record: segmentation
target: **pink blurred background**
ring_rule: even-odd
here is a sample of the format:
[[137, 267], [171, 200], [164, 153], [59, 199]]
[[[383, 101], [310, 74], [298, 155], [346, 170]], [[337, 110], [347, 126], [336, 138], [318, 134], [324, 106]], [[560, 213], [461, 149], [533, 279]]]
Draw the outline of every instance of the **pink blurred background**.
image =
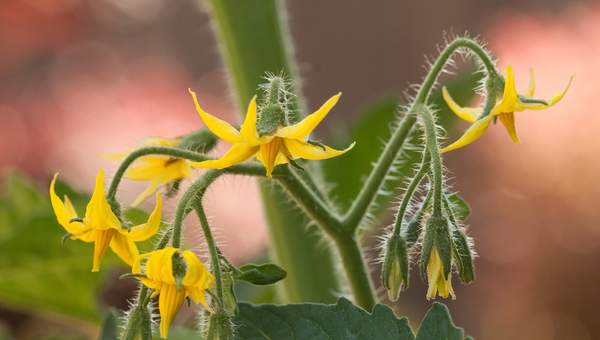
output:
[[[433, 55], [445, 31], [478, 33], [498, 58], [501, 66], [513, 64], [521, 89], [526, 87], [529, 67], [535, 68], [539, 95], [547, 98], [563, 88], [572, 74], [576, 80], [564, 100], [551, 110], [516, 114], [522, 145], [514, 145], [501, 127], [493, 127], [478, 143], [447, 155], [448, 166], [456, 176], [456, 187], [472, 205], [471, 228], [479, 255], [477, 281], [469, 287], [458, 287], [458, 300], [449, 303], [457, 324], [479, 339], [595, 339], [600, 337], [600, 314], [593, 309], [600, 300], [596, 288], [600, 282], [596, 260], [600, 253], [598, 164], [597, 155], [599, 116], [595, 112], [596, 79], [600, 77], [600, 8], [595, 2], [523, 1], [501, 2], [460, 1], [444, 3], [379, 1], [366, 10], [364, 1], [288, 1], [290, 24], [305, 90], [311, 108], [339, 90], [345, 95], [331, 117], [328, 126], [348, 127], [364, 107], [377, 98], [400, 94], [423, 76], [423, 54]], [[45, 187], [51, 174], [60, 170], [62, 177], [82, 191], [89, 190], [98, 167], [112, 173], [117, 166], [100, 155], [131, 148], [147, 136], [176, 136], [202, 127], [186, 88], [194, 88], [208, 110], [232, 122], [236, 119], [209, 20], [201, 4], [193, 1], [139, 0], [13, 0], [0, 2], [0, 173], [16, 168], [33, 176]], [[237, 262], [263, 254], [268, 242], [255, 185], [251, 178], [222, 178], [207, 194], [207, 208], [225, 252]], [[400, 302], [400, 309], [418, 321], [426, 308], [424, 285], [417, 280]], [[121, 190], [121, 198], [130, 203], [142, 187], [133, 183]], [[192, 244], [198, 235], [188, 235]], [[417, 307], [409, 310], [401, 304]]]

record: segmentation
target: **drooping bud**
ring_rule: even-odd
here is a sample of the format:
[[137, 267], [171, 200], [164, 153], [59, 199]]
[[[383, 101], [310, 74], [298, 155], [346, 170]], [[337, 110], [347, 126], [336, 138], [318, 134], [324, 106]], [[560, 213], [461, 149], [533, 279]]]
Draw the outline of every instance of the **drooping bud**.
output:
[[452, 242], [449, 229], [448, 222], [445, 218], [432, 216], [427, 221], [420, 262], [420, 269], [422, 277], [427, 279], [429, 287], [427, 294], [427, 299], [432, 299], [439, 295], [445, 298], [449, 296], [455, 297], [451, 282], [452, 250]]
[[400, 292], [404, 289], [408, 288], [409, 282], [409, 265], [408, 254], [405, 240], [398, 235], [392, 235], [387, 244], [382, 273], [382, 282], [387, 291], [389, 300], [394, 302], [398, 299]]

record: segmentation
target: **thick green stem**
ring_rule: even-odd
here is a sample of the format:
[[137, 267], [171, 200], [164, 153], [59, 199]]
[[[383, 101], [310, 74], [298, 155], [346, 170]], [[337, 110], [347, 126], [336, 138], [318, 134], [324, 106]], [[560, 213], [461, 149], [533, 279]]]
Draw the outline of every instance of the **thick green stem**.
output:
[[295, 201], [306, 213], [313, 220], [330, 236], [336, 238], [342, 231], [342, 227], [340, 224], [339, 219], [334, 213], [331, 208], [326, 205], [315, 193], [311, 188], [306, 185], [301, 179], [288, 169], [286, 169], [286, 176], [279, 177], [279, 182]]
[[443, 173], [441, 155], [437, 139], [435, 120], [430, 109], [425, 106], [419, 106], [414, 109], [419, 112], [425, 127], [426, 143], [426, 147], [431, 158], [431, 170], [433, 174], [433, 216], [438, 217], [442, 217]]
[[340, 254], [343, 263], [343, 267], [347, 276], [354, 299], [355, 303], [370, 313], [375, 305], [375, 300], [373, 287], [360, 247], [359, 243], [355, 235], [346, 235], [344, 234], [335, 239], [335, 243]]
[[141, 323], [141, 309], [146, 307], [143, 302], [147, 299], [148, 288], [144, 286], [140, 283], [140, 288], [139, 290], [136, 304], [130, 311], [122, 338], [124, 340], [133, 340], [143, 326]]
[[[284, 12], [285, 2], [280, 0], [210, 0], [202, 3], [207, 3], [220, 44], [222, 54], [231, 76], [231, 86], [239, 107], [245, 107], [256, 92], [266, 73], [278, 74], [282, 72], [292, 80], [293, 90], [296, 99], [291, 108], [292, 116], [288, 117], [291, 124], [299, 120], [298, 109], [303, 107], [303, 97], [300, 92], [300, 85], [291, 53]], [[333, 303], [336, 299], [335, 292], [340, 290], [333, 259], [330, 250], [320, 244], [317, 234], [305, 232], [305, 216], [289, 203], [285, 194], [272, 188], [270, 183], [262, 182], [260, 186], [265, 213], [271, 238], [271, 247], [275, 260], [287, 270], [290, 275], [280, 284], [282, 302], [294, 303], [307, 302]]]
[[198, 216], [203, 232], [206, 243], [209, 250], [212, 268], [215, 278], [216, 293], [220, 304], [223, 304], [224, 298], [223, 286], [222, 282], [219, 253], [216, 246], [207, 218], [202, 205], [201, 199], [197, 199], [193, 204], [195, 210]]
[[390, 170], [394, 161], [401, 152], [402, 147], [409, 136], [416, 122], [416, 117], [414, 113], [414, 108], [418, 105], [424, 104], [428, 102], [432, 90], [437, 80], [445, 66], [456, 51], [462, 48], [470, 49], [481, 61], [485, 67], [489, 75], [496, 74], [494, 63], [492, 59], [484, 49], [475, 41], [467, 38], [457, 38], [446, 46], [434, 63], [421, 86], [413, 103], [407, 114], [393, 133], [385, 147], [375, 166], [367, 179], [363, 188], [344, 217], [344, 227], [354, 230], [359, 226], [362, 220], [371, 207], [376, 197], [378, 192], [385, 181], [386, 176]]

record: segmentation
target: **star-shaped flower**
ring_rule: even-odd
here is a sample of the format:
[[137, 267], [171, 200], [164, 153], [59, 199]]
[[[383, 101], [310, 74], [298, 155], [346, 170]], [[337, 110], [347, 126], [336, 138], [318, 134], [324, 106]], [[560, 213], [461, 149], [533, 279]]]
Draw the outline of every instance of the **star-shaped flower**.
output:
[[[350, 150], [354, 145], [354, 143], [344, 150], [337, 150], [322, 144], [308, 141], [308, 136], [327, 115], [337, 102], [341, 94], [336, 95], [332, 97], [316, 111], [297, 124], [286, 126], [278, 125], [272, 133], [259, 134], [257, 127], [257, 109], [256, 96], [250, 101], [245, 119], [239, 131], [228, 123], [219, 119], [203, 110], [200, 106], [195, 93], [189, 89], [194, 101], [197, 111], [208, 129], [220, 138], [232, 144], [231, 148], [219, 159], [193, 163], [194, 167], [222, 169], [242, 162], [255, 156], [263, 164], [266, 169], [267, 176], [271, 177], [272, 172], [275, 166], [289, 163], [296, 159], [321, 160], [339, 156]], [[259, 117], [267, 120], [271, 117]], [[267, 115], [263, 110], [262, 115]]]
[[149, 217], [147, 222], [129, 229], [123, 227], [120, 221], [111, 208], [104, 194], [104, 173], [101, 169], [96, 178], [95, 189], [87, 206], [84, 218], [80, 219], [67, 195], [62, 201], [55, 192], [55, 183], [59, 174], [55, 174], [50, 186], [50, 197], [52, 206], [59, 224], [63, 226], [71, 239], [77, 239], [87, 243], [94, 243], [94, 250], [92, 271], [99, 271], [102, 258], [109, 246], [124, 262], [131, 266], [139, 254], [138, 250], [134, 242], [145, 241], [157, 232], [161, 223], [161, 216], [162, 200], [160, 195], [156, 195], [156, 207]]
[[481, 108], [460, 107], [452, 98], [445, 87], [443, 89], [443, 95], [444, 99], [452, 111], [460, 118], [473, 124], [458, 140], [442, 149], [441, 152], [448, 152], [463, 147], [477, 140], [487, 129], [491, 122], [499, 118], [513, 141], [519, 144], [519, 138], [516, 131], [514, 113], [529, 110], [540, 110], [548, 108], [552, 106], [561, 100], [570, 86], [572, 78], [564, 90], [547, 101], [533, 98], [535, 89], [535, 82], [533, 72], [530, 76], [530, 81], [529, 88], [525, 96], [517, 93], [515, 85], [515, 77], [511, 66], [509, 65], [506, 72], [506, 78], [504, 82], [504, 88], [502, 96], [498, 98], [494, 106], [487, 113]]

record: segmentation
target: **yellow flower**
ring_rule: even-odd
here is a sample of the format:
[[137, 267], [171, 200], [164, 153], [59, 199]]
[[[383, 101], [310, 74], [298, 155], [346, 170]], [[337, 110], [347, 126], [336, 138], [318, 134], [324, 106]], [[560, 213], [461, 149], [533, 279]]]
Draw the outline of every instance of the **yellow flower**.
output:
[[71, 239], [77, 239], [89, 243], [94, 242], [94, 251], [92, 271], [97, 272], [100, 268], [102, 258], [109, 246], [124, 262], [131, 266], [139, 253], [134, 242], [146, 240], [156, 233], [160, 227], [161, 219], [162, 200], [160, 195], [156, 195], [156, 207], [149, 217], [146, 223], [134, 227], [129, 230], [123, 227], [121, 223], [112, 210], [104, 195], [104, 173], [101, 169], [96, 178], [95, 189], [87, 206], [84, 218], [80, 220], [71, 202], [66, 195], [63, 202], [55, 192], [55, 184], [58, 174], [55, 174], [50, 186], [50, 198], [53, 209], [59, 224], [63, 226], [69, 234]]
[[428, 300], [436, 298], [438, 295], [444, 298], [448, 298], [450, 295], [453, 299], [457, 298], [452, 287], [451, 280], [452, 272], [448, 273], [447, 279], [444, 274], [444, 267], [439, 254], [435, 246], [432, 249], [428, 262], [427, 267], [428, 286], [427, 297]]
[[561, 100], [571, 85], [572, 77], [564, 90], [547, 101], [533, 98], [535, 90], [535, 83], [533, 72], [530, 75], [530, 81], [529, 88], [525, 96], [518, 94], [515, 87], [515, 77], [511, 66], [508, 65], [504, 85], [503, 95], [496, 103], [489, 113], [482, 115], [483, 110], [479, 108], [460, 107], [451, 97], [445, 87], [443, 89], [443, 95], [444, 99], [452, 111], [460, 118], [473, 124], [458, 140], [442, 149], [441, 152], [448, 152], [465, 146], [473, 142], [481, 136], [489, 126], [492, 121], [498, 118], [505, 127], [513, 142], [519, 143], [519, 138], [516, 131], [514, 113], [529, 110], [540, 110], [548, 108], [552, 106]]
[[196, 167], [222, 169], [240, 163], [254, 156], [263, 164], [266, 169], [267, 176], [271, 177], [274, 167], [281, 164], [285, 164], [296, 159], [321, 160], [339, 156], [350, 150], [354, 145], [354, 143], [344, 150], [337, 150], [321, 144], [307, 142], [308, 136], [326, 116], [338, 101], [341, 94], [333, 96], [315, 112], [296, 124], [288, 126], [279, 126], [273, 134], [259, 135], [257, 128], [257, 111], [256, 96], [250, 101], [245, 119], [239, 131], [229, 124], [204, 111], [200, 106], [195, 93], [189, 89], [194, 101], [197, 111], [208, 129], [218, 137], [232, 144], [231, 148], [219, 159], [192, 163]]
[[[187, 160], [163, 155], [149, 155], [140, 157], [136, 165], [129, 168], [125, 175], [127, 178], [138, 181], [146, 181], [150, 183], [146, 190], [141, 193], [130, 206], [137, 206], [153, 194], [160, 186], [167, 185], [191, 176], [192, 174], [191, 162]], [[175, 147], [180, 144], [180, 139], [149, 138], [142, 145], [147, 146]], [[117, 154], [113, 155], [109, 155], [109, 159], [122, 160], [127, 154]]]
[[139, 256], [132, 269], [133, 274], [142, 274], [141, 263], [142, 258], [147, 258], [144, 275], [139, 275], [138, 279], [147, 287], [154, 290], [153, 295], [159, 295], [159, 310], [161, 318], [160, 327], [160, 338], [167, 338], [170, 325], [175, 315], [181, 306], [185, 298], [189, 296], [195, 303], [199, 303], [208, 308], [205, 297], [204, 292], [213, 286], [215, 278], [192, 251], [188, 250], [182, 251], [171, 246]]

